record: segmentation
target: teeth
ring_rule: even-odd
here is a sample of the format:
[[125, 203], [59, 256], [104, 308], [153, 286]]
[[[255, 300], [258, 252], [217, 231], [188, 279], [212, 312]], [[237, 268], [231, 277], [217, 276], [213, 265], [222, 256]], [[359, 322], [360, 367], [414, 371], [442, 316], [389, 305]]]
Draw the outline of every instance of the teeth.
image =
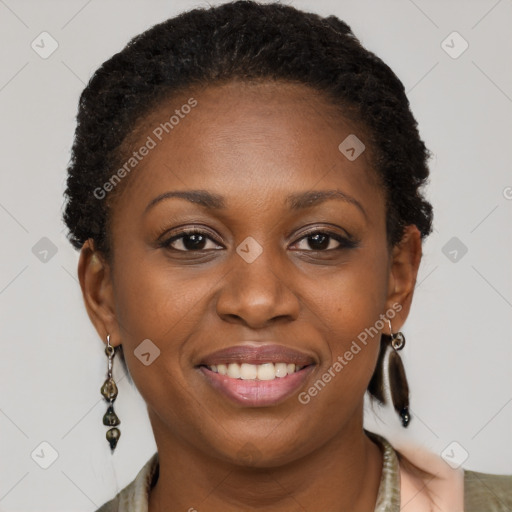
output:
[[245, 363], [244, 363], [240, 365], [240, 375], [241, 379], [246, 380], [252, 380], [257, 378], [258, 374], [258, 367], [254, 365]]
[[266, 363], [257, 366], [257, 376], [258, 380], [272, 380], [276, 378], [276, 374], [275, 367], [273, 363]]
[[279, 363], [275, 364], [275, 373], [276, 377], [286, 377], [287, 373], [287, 364], [285, 363]]
[[273, 380], [276, 378], [283, 378], [300, 370], [305, 367], [290, 363], [272, 363], [270, 362], [257, 365], [245, 363], [239, 364], [238, 363], [222, 364], [207, 366], [211, 371], [222, 375], [226, 375], [231, 378], [246, 380]]
[[[232, 378], [240, 378], [240, 367], [241, 366], [236, 363], [232, 363], [227, 366], [227, 376], [231, 377]], [[214, 372], [213, 368], [209, 368], [213, 370]]]

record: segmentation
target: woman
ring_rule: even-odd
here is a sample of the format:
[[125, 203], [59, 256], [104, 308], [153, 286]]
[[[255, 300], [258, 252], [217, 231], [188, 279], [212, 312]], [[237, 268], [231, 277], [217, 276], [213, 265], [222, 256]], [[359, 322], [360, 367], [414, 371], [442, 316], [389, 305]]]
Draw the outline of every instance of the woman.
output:
[[384, 371], [389, 373], [391, 399], [404, 428], [410, 423], [407, 382], [399, 354], [406, 340], [400, 330], [409, 313], [422, 251], [422, 242], [432, 230], [432, 208], [420, 192], [428, 177], [428, 152], [419, 134], [400, 80], [378, 57], [364, 49], [345, 23], [332, 16], [324, 18], [283, 5], [239, 1], [208, 9], [195, 9], [149, 29], [100, 67], [82, 94], [68, 180], [65, 218], [73, 245], [81, 251], [78, 273], [87, 311], [105, 345], [109, 371], [101, 390], [108, 404], [104, 420], [111, 449], [115, 450], [123, 428], [113, 406], [118, 393], [111, 370], [117, 352], [146, 403], [158, 450], [133, 481], [100, 511], [330, 511], [467, 510], [505, 511], [512, 508], [512, 476], [497, 476], [451, 468], [441, 457], [414, 449], [396, 451], [386, 439], [363, 428], [363, 398], [367, 389], [375, 400], [385, 402]]

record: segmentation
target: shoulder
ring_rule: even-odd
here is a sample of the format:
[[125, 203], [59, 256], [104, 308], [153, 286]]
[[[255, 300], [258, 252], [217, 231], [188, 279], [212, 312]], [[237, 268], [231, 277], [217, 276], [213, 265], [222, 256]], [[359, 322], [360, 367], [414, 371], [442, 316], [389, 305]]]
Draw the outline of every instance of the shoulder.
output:
[[417, 506], [415, 510], [422, 510], [421, 505], [426, 510], [440, 509], [448, 511], [481, 512], [512, 512], [512, 475], [499, 475], [467, 470], [460, 467], [454, 469], [440, 456], [417, 445], [404, 443], [397, 452], [400, 462], [402, 501], [403, 506], [413, 499]]
[[149, 494], [151, 488], [155, 483], [158, 476], [159, 465], [158, 462], [158, 452], [155, 452], [145, 464], [136, 476], [134, 480], [125, 487], [112, 499], [100, 507], [96, 512], [147, 512], [148, 508]]
[[507, 512], [512, 511], [512, 475], [498, 475], [466, 470], [464, 472], [464, 499], [466, 512]]

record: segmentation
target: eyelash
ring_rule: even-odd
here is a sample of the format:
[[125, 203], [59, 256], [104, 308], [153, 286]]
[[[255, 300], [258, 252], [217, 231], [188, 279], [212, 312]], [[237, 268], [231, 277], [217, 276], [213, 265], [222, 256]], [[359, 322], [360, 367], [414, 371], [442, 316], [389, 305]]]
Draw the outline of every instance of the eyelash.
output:
[[[343, 236], [337, 233], [324, 229], [317, 228], [317, 229], [306, 232], [295, 243], [295, 244], [303, 240], [316, 234], [323, 234], [337, 241], [341, 245], [335, 249], [317, 250], [312, 249], [305, 252], [329, 252], [338, 250], [355, 248], [359, 245], [357, 241]], [[194, 234], [201, 235], [216, 243], [215, 239], [211, 239], [210, 233], [194, 228], [184, 230], [168, 239], [162, 241], [159, 245], [159, 247], [185, 253], [189, 252], [200, 252], [206, 249], [195, 250], [187, 250], [175, 249], [169, 246], [175, 241]]]

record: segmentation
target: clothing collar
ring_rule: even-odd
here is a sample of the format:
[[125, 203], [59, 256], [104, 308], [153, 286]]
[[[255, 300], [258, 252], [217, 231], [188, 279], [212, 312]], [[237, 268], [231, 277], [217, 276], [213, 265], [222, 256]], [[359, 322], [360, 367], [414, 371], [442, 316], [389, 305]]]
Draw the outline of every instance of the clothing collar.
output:
[[[159, 472], [159, 461], [158, 452], [155, 452], [138, 473], [133, 481], [128, 485], [110, 502], [101, 507], [97, 512], [109, 512], [110, 510], [118, 512], [148, 512], [149, 492], [156, 483]], [[400, 474], [398, 458], [395, 451], [389, 442], [380, 435], [365, 430], [366, 435], [380, 447], [383, 457], [383, 467], [374, 512], [400, 512]]]

